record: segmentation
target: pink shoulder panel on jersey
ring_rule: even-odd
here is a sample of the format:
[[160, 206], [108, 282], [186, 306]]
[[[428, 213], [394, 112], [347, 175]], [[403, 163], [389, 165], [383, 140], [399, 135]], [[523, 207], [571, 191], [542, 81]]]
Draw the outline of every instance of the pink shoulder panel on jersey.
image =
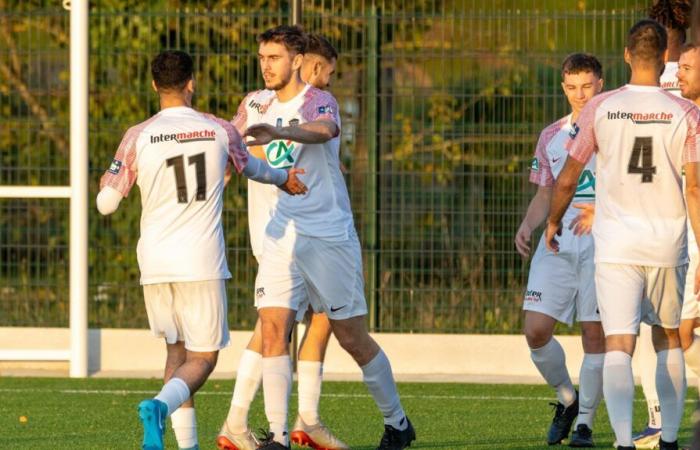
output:
[[327, 120], [331, 121], [337, 125], [339, 130], [339, 114], [337, 100], [328, 92], [314, 87], [310, 87], [304, 95], [304, 101], [300, 111], [301, 115], [305, 122], [310, 122], [318, 120]]
[[539, 186], [549, 187], [554, 185], [554, 179], [548, 157], [546, 151], [547, 147], [552, 140], [562, 128], [568, 119], [564, 117], [544, 128], [540, 134], [536, 147], [534, 158], [537, 162], [536, 166], [531, 166], [529, 181]]
[[137, 169], [135, 164], [137, 155], [136, 143], [143, 130], [159, 116], [157, 114], [149, 119], [128, 129], [123, 137], [110, 167], [101, 178], [100, 183], [100, 190], [108, 186], [120, 192], [126, 198], [137, 178]]
[[227, 132], [228, 142], [228, 154], [229, 158], [233, 163], [238, 173], [241, 173], [248, 163], [248, 153], [242, 144], [242, 137], [232, 123], [227, 121], [212, 114], [206, 113], [202, 113], [204, 116], [220, 125]]
[[615, 90], [596, 95], [585, 105], [574, 125], [575, 134], [569, 140], [566, 145], [569, 156], [578, 161], [584, 164], [588, 163], [592, 156], [598, 149], [595, 133], [595, 125], [596, 113], [601, 104], [610, 97], [625, 90], [624, 86]]
[[684, 118], [687, 128], [687, 132], [686, 139], [684, 143], [683, 155], [682, 164], [700, 162], [700, 151], [698, 138], [700, 123], [700, 111], [696, 105], [689, 101], [665, 91], [664, 92], [667, 96], [681, 107], [685, 114]]
[[259, 91], [255, 91], [247, 94], [241, 102], [238, 107], [236, 114], [231, 121], [231, 123], [236, 129], [241, 136], [244, 133], [247, 127], [247, 121], [248, 117], [247, 106], [250, 101], [253, 97]]

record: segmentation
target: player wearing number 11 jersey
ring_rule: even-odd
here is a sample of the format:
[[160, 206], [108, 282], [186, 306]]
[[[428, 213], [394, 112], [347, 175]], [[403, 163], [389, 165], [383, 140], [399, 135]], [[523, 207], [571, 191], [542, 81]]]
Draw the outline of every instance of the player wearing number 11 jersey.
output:
[[216, 364], [219, 349], [228, 345], [227, 304], [224, 280], [231, 277], [227, 266], [221, 218], [224, 175], [227, 164], [232, 164], [238, 172], [258, 181], [277, 185], [291, 194], [304, 193], [307, 189], [296, 177], [296, 169], [288, 171], [273, 168], [249, 155], [238, 133], [228, 121], [191, 109], [191, 102], [194, 86], [192, 58], [184, 52], [166, 50], [152, 61], [153, 87], [159, 93], [161, 110], [156, 115], [127, 131], [110, 167], [101, 179], [97, 205], [102, 214], [113, 213], [135, 183], [139, 185], [142, 205], [141, 230], [137, 253], [149, 322], [154, 335], [165, 338], [167, 350], [164, 386], [154, 399], [144, 400], [139, 406], [139, 415], [144, 428], [143, 450], [162, 450], [165, 419], [170, 415], [180, 449], [198, 449], [192, 396], [206, 380]]
[[[667, 47], [667, 33], [663, 26], [653, 20], [642, 20], [633, 26], [628, 33], [624, 56], [631, 69], [630, 83], [620, 88], [595, 97], [584, 108], [577, 123], [579, 128], [567, 145], [569, 157], [555, 185], [545, 237], [548, 248], [556, 252], [560, 249], [556, 236], [561, 228], [561, 220], [575, 191], [580, 174], [595, 154], [596, 158], [596, 212], [593, 228], [596, 255], [595, 280], [601, 319], [606, 338], [606, 352], [603, 371], [603, 389], [611, 424], [617, 438], [618, 450], [635, 449], [632, 439], [632, 408], [634, 385], [631, 361], [641, 320], [653, 326], [652, 338], [657, 354], [656, 384], [662, 419], [661, 450], [678, 449], [677, 436], [684, 405], [685, 387], [685, 370], [678, 330], [681, 318], [682, 296], [687, 265], [686, 204], [693, 230], [700, 230], [700, 187], [698, 179], [700, 112], [693, 104], [661, 89], [659, 80]], [[682, 169], [686, 175], [686, 202], [682, 186]], [[695, 276], [695, 293], [700, 286], [700, 271]]]

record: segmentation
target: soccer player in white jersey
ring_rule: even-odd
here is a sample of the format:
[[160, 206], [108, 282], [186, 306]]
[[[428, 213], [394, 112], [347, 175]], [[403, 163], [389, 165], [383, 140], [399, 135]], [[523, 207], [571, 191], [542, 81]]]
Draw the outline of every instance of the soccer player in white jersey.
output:
[[[666, 29], [668, 36], [668, 57], [660, 81], [660, 86], [667, 91], [677, 96], [681, 95], [679, 84], [676, 76], [681, 47], [686, 39], [686, 31], [689, 26], [690, 13], [692, 8], [692, 0], [655, 0], [649, 10], [649, 17], [663, 25]], [[652, 342], [652, 330], [649, 324], [641, 323], [637, 348], [637, 358], [639, 359], [640, 377], [644, 395], [647, 404], [648, 418], [647, 428], [634, 435], [634, 441], [637, 448], [656, 448], [661, 434], [661, 417], [658, 397], [655, 386], [656, 354]], [[694, 253], [694, 235], [689, 229], [689, 251], [691, 258]]]
[[[310, 189], [305, 202], [295, 202], [293, 197], [282, 194], [264, 208], [266, 229], [262, 242], [252, 241], [254, 248], [263, 248], [255, 289], [259, 316], [261, 320], [263, 356], [262, 365], [264, 398], [270, 433], [260, 449], [289, 449], [287, 416], [291, 377], [288, 337], [298, 309], [306, 309], [309, 300], [315, 311], [324, 311], [330, 320], [333, 332], [340, 344], [355, 360], [362, 369], [363, 379], [384, 417], [385, 429], [379, 449], [403, 449], [415, 439], [415, 433], [402, 408], [388, 359], [367, 331], [361, 251], [353, 222], [348, 193], [339, 166], [339, 133], [338, 106], [332, 95], [302, 82], [299, 74], [306, 45], [305, 34], [297, 27], [281, 26], [264, 32], [259, 38], [259, 62], [267, 90], [255, 94], [250, 100], [244, 116], [237, 115], [236, 122], [245, 120], [250, 146], [262, 145], [269, 164], [278, 167], [304, 166], [306, 173], [304, 180]], [[250, 191], [250, 203], [252, 207], [254, 196]]]
[[272, 168], [255, 158], [249, 158], [240, 136], [228, 121], [191, 109], [194, 86], [192, 58], [187, 54], [179, 51], [164, 51], [152, 60], [153, 87], [160, 97], [160, 113], [129, 129], [122, 140], [111, 165], [102, 178], [96, 202], [101, 214], [112, 214], [136, 182], [140, 186], [142, 207], [141, 230], [137, 253], [149, 323], [153, 334], [166, 340], [167, 356], [164, 378], [165, 384], [157, 396], [139, 403], [139, 416], [144, 427], [143, 450], [162, 450], [165, 419], [170, 415], [179, 447], [183, 449], [198, 449], [193, 397], [215, 367], [219, 350], [229, 344], [225, 280], [231, 277], [227, 265], [221, 219], [224, 172], [229, 163], [249, 178], [262, 182], [276, 184], [289, 193], [302, 194], [307, 189], [295, 176], [301, 169], [282, 170]]
[[[298, 379], [298, 415], [291, 433], [291, 442], [317, 449], [337, 450], [348, 449], [347, 445], [333, 435], [320, 419], [319, 407], [322, 379], [322, 366], [331, 333], [330, 323], [325, 312], [306, 313], [308, 320], [299, 350], [297, 363]], [[262, 339], [260, 326], [256, 324], [255, 331], [239, 362], [234, 390], [228, 415], [217, 438], [217, 445], [222, 450], [255, 450], [257, 444], [247, 423], [249, 409], [259, 387], [262, 377]], [[300, 73], [302, 81], [320, 89], [328, 87], [336, 65], [338, 53], [329, 41], [321, 35], [313, 34], [308, 37]], [[254, 242], [262, 242], [270, 212], [264, 211], [249, 201], [250, 218], [250, 232]], [[247, 127], [247, 117], [252, 116], [256, 111], [246, 112], [251, 108], [250, 103], [260, 91], [248, 94], [239, 107], [239, 113], [233, 121], [241, 134]], [[251, 154], [267, 162], [264, 150], [261, 146], [250, 147]], [[266, 187], [250, 181], [249, 194], [257, 189], [267, 192]], [[255, 258], [260, 259], [262, 251], [254, 246]], [[297, 319], [302, 319], [306, 311], [300, 307]], [[268, 194], [275, 197], [277, 193], [273, 191]]]
[[[656, 384], [662, 417], [661, 449], [678, 449], [677, 436], [683, 412], [685, 392], [685, 368], [678, 330], [681, 318], [682, 294], [687, 266], [686, 211], [695, 232], [700, 231], [700, 187], [698, 180], [700, 113], [696, 106], [659, 88], [659, 77], [663, 67], [667, 44], [666, 30], [657, 22], [646, 19], [635, 24], [628, 33], [624, 56], [632, 71], [629, 84], [593, 98], [582, 110], [572, 140], [568, 143], [569, 157], [555, 185], [545, 236], [547, 247], [553, 251], [560, 250], [556, 235], [561, 232], [561, 220], [575, 191], [580, 174], [589, 160], [596, 154], [596, 214], [593, 228], [596, 256], [595, 280], [601, 319], [606, 337], [606, 353], [603, 372], [604, 383], [603, 390], [618, 449], [633, 449], [632, 420], [634, 385], [631, 362], [640, 321], [652, 324], [654, 345], [657, 352]], [[686, 172], [686, 197], [684, 202], [681, 173]], [[700, 271], [694, 275], [695, 293], [700, 287]]]
[[[559, 254], [548, 252], [542, 239], [533, 257], [523, 308], [525, 312], [524, 331], [534, 364], [550, 386], [556, 389], [558, 401], [546, 441], [551, 445], [558, 444], [568, 436], [574, 419], [578, 418], [570, 443], [571, 447], [593, 447], [592, 426], [596, 409], [602, 396], [602, 370], [604, 355], [604, 338], [597, 307], [594, 281], [593, 240], [590, 234], [575, 236], [568, 226], [577, 215], [576, 208], [571, 205], [564, 219], [566, 227]], [[531, 167], [530, 181], [538, 185], [538, 189], [516, 234], [515, 244], [518, 251], [524, 258], [530, 255], [530, 242], [532, 231], [542, 224], [547, 216], [554, 181], [563, 167], [567, 154], [565, 146], [575, 122], [586, 103], [603, 89], [602, 66], [594, 56], [576, 52], [564, 59], [562, 66], [562, 87], [571, 108], [571, 113], [545, 128], [540, 135]], [[553, 334], [557, 322], [572, 324], [575, 314], [581, 323], [584, 357], [580, 372], [580, 392], [576, 392], [568, 372], [563, 349]], [[587, 165], [579, 181], [574, 200], [586, 205], [595, 199], [595, 161], [591, 160]]]

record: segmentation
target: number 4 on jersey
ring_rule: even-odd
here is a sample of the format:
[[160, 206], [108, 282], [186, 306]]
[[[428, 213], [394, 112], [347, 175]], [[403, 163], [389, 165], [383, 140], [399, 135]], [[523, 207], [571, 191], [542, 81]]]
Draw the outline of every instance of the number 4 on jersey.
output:
[[642, 174], [642, 183], [649, 183], [653, 181], [653, 175], [656, 174], [656, 168], [653, 164], [653, 150], [652, 137], [636, 137], [634, 143], [633, 150], [628, 165], [628, 173], [633, 174]]

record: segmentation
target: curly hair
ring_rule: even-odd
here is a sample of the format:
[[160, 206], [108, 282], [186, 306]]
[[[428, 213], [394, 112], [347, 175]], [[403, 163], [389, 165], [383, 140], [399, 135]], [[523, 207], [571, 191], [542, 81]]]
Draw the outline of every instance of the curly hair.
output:
[[691, 26], [691, 12], [693, 5], [693, 0], [655, 0], [649, 10], [649, 18], [658, 22], [667, 28], [677, 30], [683, 32]]

